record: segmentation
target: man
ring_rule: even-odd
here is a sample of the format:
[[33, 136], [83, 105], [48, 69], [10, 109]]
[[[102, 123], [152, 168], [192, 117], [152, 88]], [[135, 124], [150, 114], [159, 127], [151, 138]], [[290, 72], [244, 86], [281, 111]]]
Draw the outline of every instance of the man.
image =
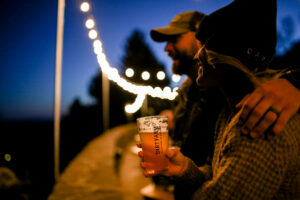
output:
[[[199, 89], [195, 81], [197, 74], [197, 67], [195, 67], [193, 58], [201, 44], [195, 37], [195, 32], [205, 15], [196, 11], [186, 11], [175, 16], [168, 26], [151, 30], [151, 36], [153, 40], [161, 42], [166, 40], [165, 50], [172, 59], [173, 60], [172, 67], [173, 74], [187, 75], [186, 79], [182, 84], [178, 91], [178, 95], [174, 101], [173, 114], [174, 112], [173, 121], [174, 128], [170, 135], [174, 146], [178, 146], [185, 155], [193, 160], [199, 166], [203, 165], [210, 156], [213, 146], [213, 137], [210, 133], [214, 130], [216, 120], [219, 112], [222, 105], [215, 103], [217, 99], [222, 98], [219, 91], [213, 90]], [[175, 199], [186, 199], [187, 197], [186, 191], [175, 183], [175, 188], [174, 193]]]
[[[211, 89], [200, 89], [196, 86], [195, 81], [198, 69], [195, 65], [193, 58], [198, 49], [201, 47], [201, 43], [195, 38], [195, 32], [205, 15], [195, 11], [188, 11], [175, 16], [167, 27], [153, 29], [151, 32], [152, 39], [159, 42], [167, 42], [165, 50], [173, 60], [172, 67], [173, 73], [182, 75], [186, 73], [187, 77], [179, 90], [179, 94], [174, 103], [174, 131], [171, 137], [174, 141], [174, 145], [180, 147], [183, 154], [191, 159], [199, 166], [203, 165], [211, 153], [213, 145], [213, 137], [211, 133], [214, 131], [216, 119], [222, 105], [214, 103], [222, 97], [218, 91]], [[271, 81], [264, 84], [242, 100], [237, 106], [239, 109], [243, 103], [246, 108], [242, 114], [240, 119], [244, 121], [242, 132], [256, 138], [265, 132], [273, 125], [273, 133], [278, 134], [291, 116], [296, 113], [300, 105], [299, 99], [300, 93], [292, 84], [285, 80], [281, 80]], [[175, 188], [175, 199], [184, 199], [187, 193], [183, 189], [176, 185]], [[279, 118], [267, 110], [275, 105], [280, 112]], [[284, 90], [277, 90], [277, 86], [286, 88]], [[287, 91], [289, 95], [285, 95]], [[289, 98], [292, 96], [296, 98]]]
[[[196, 11], [187, 11], [175, 16], [168, 27], [159, 28], [151, 30], [151, 36], [153, 40], [161, 42], [162, 41], [166, 41], [165, 50], [172, 59], [172, 70], [174, 74], [187, 75], [187, 79], [183, 83], [181, 87], [178, 91], [179, 94], [174, 101], [174, 120], [173, 118], [174, 129], [171, 136], [175, 146], [181, 147], [181, 151], [194, 160], [198, 164], [202, 164], [206, 162], [206, 157], [209, 153], [208, 149], [211, 148], [212, 138], [208, 138], [206, 132], [214, 129], [215, 120], [221, 106], [215, 105], [214, 99], [220, 98], [219, 92], [204, 89], [200, 89], [196, 84], [195, 80], [197, 76], [197, 68], [195, 65], [193, 58], [201, 45], [199, 41], [195, 37], [195, 32], [198, 26], [205, 15]], [[203, 152], [204, 156], [194, 155], [193, 154], [199, 151]], [[201, 135], [197, 132], [200, 128], [202, 131]], [[197, 143], [193, 142], [197, 139]]]

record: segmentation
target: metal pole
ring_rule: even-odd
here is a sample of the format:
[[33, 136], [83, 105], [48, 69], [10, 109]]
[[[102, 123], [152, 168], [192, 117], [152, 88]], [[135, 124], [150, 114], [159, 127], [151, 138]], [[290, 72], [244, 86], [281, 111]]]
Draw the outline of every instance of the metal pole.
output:
[[103, 114], [103, 130], [105, 131], [109, 129], [109, 98], [110, 94], [109, 87], [109, 78], [108, 80], [107, 75], [102, 72], [102, 100]]
[[142, 116], [144, 116], [148, 115], [148, 95], [146, 95], [143, 103], [141, 108], [141, 112]]
[[58, 0], [58, 5], [57, 26], [57, 31], [56, 50], [55, 83], [55, 92], [54, 113], [54, 173], [55, 181], [57, 182], [59, 178], [60, 172], [59, 156], [60, 150], [59, 151], [60, 139], [60, 116], [61, 94], [61, 85], [62, 73], [61, 75], [62, 69], [62, 65], [63, 43], [63, 38], [64, 18], [65, 0]]

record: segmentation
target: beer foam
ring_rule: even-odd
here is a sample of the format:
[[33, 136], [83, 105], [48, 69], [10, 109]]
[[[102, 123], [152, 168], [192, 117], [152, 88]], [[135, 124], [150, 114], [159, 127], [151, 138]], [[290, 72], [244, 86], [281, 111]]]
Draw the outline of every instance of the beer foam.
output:
[[160, 131], [158, 132], [167, 132], [168, 130], [168, 117], [163, 115], [158, 115], [156, 116], [150, 116], [142, 117], [137, 119], [138, 131], [141, 132], [154, 132], [158, 130], [159, 129]]

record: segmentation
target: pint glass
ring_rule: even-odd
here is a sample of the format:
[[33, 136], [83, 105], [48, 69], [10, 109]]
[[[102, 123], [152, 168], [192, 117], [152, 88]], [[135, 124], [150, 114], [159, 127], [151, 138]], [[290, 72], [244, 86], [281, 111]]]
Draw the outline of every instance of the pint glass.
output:
[[146, 170], [154, 170], [159, 171], [166, 170], [168, 166], [168, 162], [165, 154], [168, 147], [168, 120], [167, 116], [158, 115], [156, 116], [150, 116], [139, 118], [137, 119], [138, 131], [139, 133], [143, 151]]

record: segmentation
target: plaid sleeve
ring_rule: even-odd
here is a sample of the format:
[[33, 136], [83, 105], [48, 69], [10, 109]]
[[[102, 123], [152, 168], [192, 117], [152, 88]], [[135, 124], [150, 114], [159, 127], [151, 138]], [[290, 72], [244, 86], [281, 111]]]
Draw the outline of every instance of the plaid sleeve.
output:
[[[290, 128], [286, 127], [285, 131], [278, 136], [274, 137], [270, 142], [264, 139], [259, 139], [253, 140], [241, 135], [237, 127], [233, 128], [227, 135], [218, 135], [213, 161], [213, 176], [211, 180], [204, 183], [194, 194], [194, 199], [220, 199], [224, 200], [229, 199], [233, 200], [248, 199], [273, 199], [277, 194], [286, 177], [287, 172], [292, 162], [296, 162], [299, 164], [297, 157], [299, 158], [299, 142], [296, 142], [299, 137], [299, 116], [297, 121], [294, 120], [296, 126]], [[299, 167], [291, 171], [299, 171]]]
[[203, 166], [199, 167], [191, 160], [189, 160], [188, 168], [182, 176], [175, 178], [176, 183], [180, 185], [188, 194], [192, 194], [206, 181], [211, 179], [211, 166], [207, 164]]
[[193, 162], [190, 162], [188, 169], [180, 179], [181, 183], [194, 194], [193, 199], [202, 199], [225, 200], [229, 199], [233, 200], [250, 199], [271, 199], [275, 198], [284, 199], [296, 199], [292, 196], [298, 192], [291, 193], [291, 188], [295, 188], [300, 181], [293, 177], [299, 177], [299, 168], [300, 164], [299, 160], [300, 134], [300, 118], [299, 115], [287, 125], [282, 133], [271, 140], [259, 139], [252, 140], [240, 134], [239, 128], [235, 127], [226, 135], [219, 134], [216, 141], [214, 156], [212, 163], [212, 177], [207, 180], [208, 176], [205, 176], [207, 170], [202, 170], [205, 168], [197, 168]]
[[[193, 199], [202, 200], [200, 199], [221, 200], [239, 200], [243, 199], [248, 200], [265, 199], [299, 199], [300, 195], [299, 187], [300, 183], [300, 115], [296, 114], [285, 127], [281, 134], [269, 141], [262, 138], [253, 140], [241, 135], [239, 127], [233, 127], [229, 133], [224, 134], [225, 124], [221, 125], [216, 138], [212, 167], [202, 167], [198, 168], [191, 160], [188, 169], [182, 177], [178, 177], [181, 185], [182, 185], [193, 194]], [[209, 172], [212, 172], [212, 177], [209, 176]]]
[[251, 145], [242, 147], [242, 151], [233, 151], [233, 149], [228, 149], [229, 152], [221, 157], [216, 167], [213, 179], [205, 183], [195, 194], [196, 199], [271, 199], [279, 188], [282, 177], [283, 179], [283, 174], [277, 169], [283, 167], [272, 157], [272, 153], [269, 151], [264, 151], [264, 153], [259, 153], [259, 149], [251, 150], [251, 148], [256, 148]]

